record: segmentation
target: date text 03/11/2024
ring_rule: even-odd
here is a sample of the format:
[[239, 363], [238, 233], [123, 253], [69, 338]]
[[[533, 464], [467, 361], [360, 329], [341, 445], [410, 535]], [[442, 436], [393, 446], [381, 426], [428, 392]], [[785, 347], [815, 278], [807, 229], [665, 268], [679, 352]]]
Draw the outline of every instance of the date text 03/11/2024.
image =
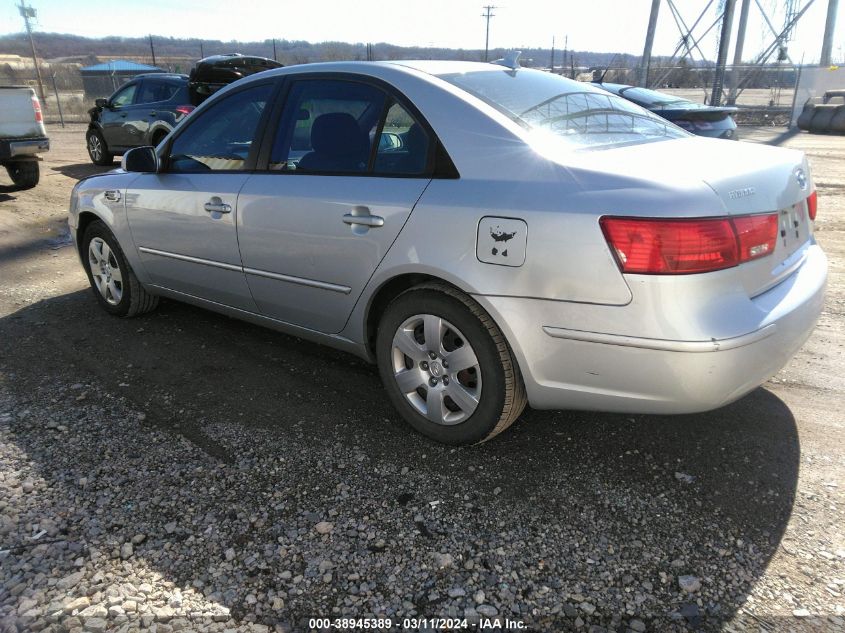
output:
[[[528, 628], [523, 621], [500, 617], [483, 617], [476, 621], [471, 621], [465, 618], [404, 618], [401, 623], [401, 630], [430, 630], [434, 631], [443, 630], [449, 631], [454, 630], [524, 630]], [[366, 630], [381, 630], [385, 631], [394, 630], [394, 626], [400, 623], [389, 618], [311, 618], [309, 622], [309, 629], [325, 630], [329, 629], [345, 631]]]

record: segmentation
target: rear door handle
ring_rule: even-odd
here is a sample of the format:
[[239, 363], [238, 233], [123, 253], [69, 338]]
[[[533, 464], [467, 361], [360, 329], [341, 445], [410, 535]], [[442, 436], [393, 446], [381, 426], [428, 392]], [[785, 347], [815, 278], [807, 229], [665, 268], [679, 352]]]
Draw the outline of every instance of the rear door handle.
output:
[[204, 204], [204, 208], [207, 212], [211, 213], [215, 212], [219, 213], [224, 214], [230, 213], [232, 209], [230, 205], [222, 202], [221, 198], [214, 196], [209, 201]]
[[345, 214], [343, 217], [343, 222], [350, 225], [358, 225], [370, 227], [382, 227], [384, 224], [384, 218], [379, 216], [371, 215], [363, 215]]
[[157, 114], [157, 112], [155, 111], [151, 111], [149, 114], [149, 116], [151, 116], [155, 117]]

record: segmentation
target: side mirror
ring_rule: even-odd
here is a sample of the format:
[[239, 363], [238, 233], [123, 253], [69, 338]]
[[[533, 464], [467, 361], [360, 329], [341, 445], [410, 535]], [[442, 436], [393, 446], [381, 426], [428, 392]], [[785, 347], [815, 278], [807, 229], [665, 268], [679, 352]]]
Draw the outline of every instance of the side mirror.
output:
[[125, 172], [156, 173], [158, 171], [159, 163], [157, 155], [154, 148], [150, 146], [144, 146], [130, 149], [122, 156], [121, 167]]
[[105, 98], [97, 98], [95, 101], [95, 106], [99, 108], [107, 108], [109, 105], [109, 100]]

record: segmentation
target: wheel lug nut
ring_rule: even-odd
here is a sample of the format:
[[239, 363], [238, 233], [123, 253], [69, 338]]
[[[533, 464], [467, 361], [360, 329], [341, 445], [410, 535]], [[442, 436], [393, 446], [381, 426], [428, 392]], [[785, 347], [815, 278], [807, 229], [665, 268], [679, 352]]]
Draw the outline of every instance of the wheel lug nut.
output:
[[449, 378], [448, 376], [444, 376], [443, 378], [443, 382], [444, 386], [447, 386], [449, 383]]
[[429, 351], [429, 357], [431, 360], [435, 360], [436, 359], [436, 355], [435, 352], [431, 351], [430, 353]]
[[444, 368], [448, 368], [448, 363], [445, 359], [443, 362], [442, 360], [442, 365]]
[[435, 386], [439, 383], [438, 382], [437, 378], [432, 377], [429, 381], [430, 386], [434, 387]]
[[428, 362], [424, 361], [420, 364], [421, 369], [427, 371], [429, 368]]

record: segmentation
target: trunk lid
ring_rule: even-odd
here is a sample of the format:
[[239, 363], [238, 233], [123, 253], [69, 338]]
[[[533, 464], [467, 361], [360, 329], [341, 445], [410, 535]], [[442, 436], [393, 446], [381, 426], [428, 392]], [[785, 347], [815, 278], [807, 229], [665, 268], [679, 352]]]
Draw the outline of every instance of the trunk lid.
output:
[[[746, 291], [753, 297], [771, 288], [791, 273], [800, 263], [803, 247], [812, 237], [812, 225], [807, 214], [807, 199], [814, 187], [807, 162], [802, 152], [758, 144], [696, 137], [576, 153], [561, 161], [574, 170], [602, 171], [610, 183], [615, 175], [629, 183], [634, 178], [643, 190], [663, 191], [663, 200], [653, 206], [654, 212], [633, 207], [606, 210], [610, 214], [668, 217], [737, 216], [772, 213], [778, 213], [779, 232], [773, 254], [742, 264], [735, 269]], [[702, 213], [701, 195], [694, 192], [703, 185], [718, 197], [707, 211]], [[671, 197], [676, 203], [668, 209], [664, 200]], [[693, 195], [697, 196], [691, 205]]]

